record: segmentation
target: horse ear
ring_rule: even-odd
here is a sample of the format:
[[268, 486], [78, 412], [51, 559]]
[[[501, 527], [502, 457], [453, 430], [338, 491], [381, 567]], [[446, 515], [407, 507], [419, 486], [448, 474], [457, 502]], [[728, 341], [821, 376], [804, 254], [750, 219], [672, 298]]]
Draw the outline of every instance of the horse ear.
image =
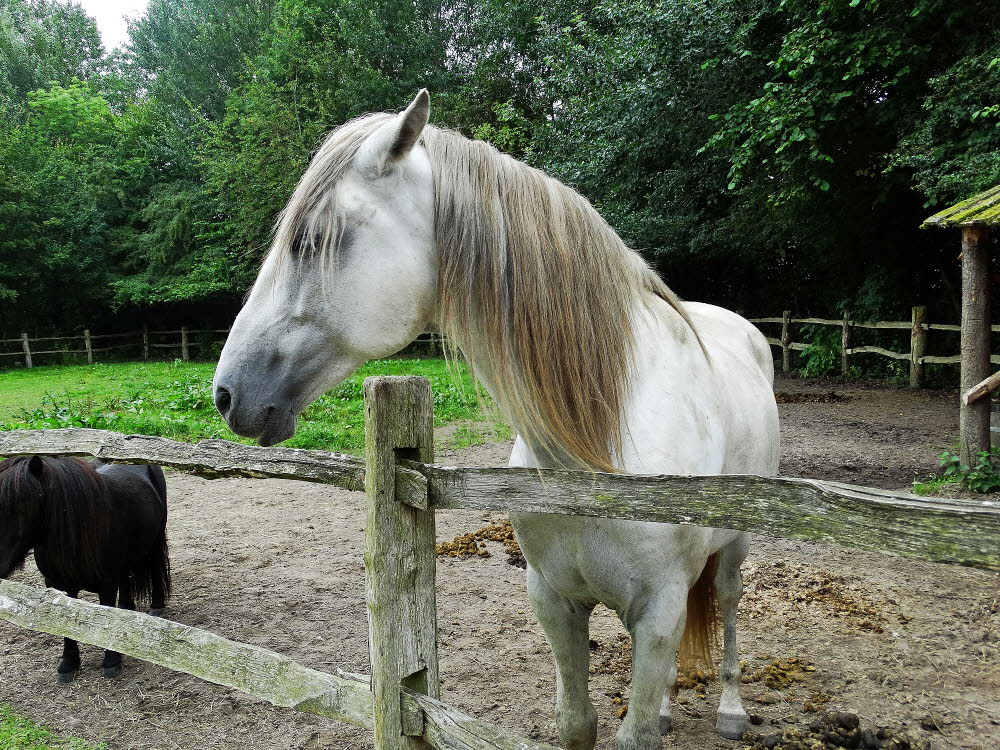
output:
[[407, 156], [417, 143], [428, 121], [430, 100], [428, 90], [422, 89], [406, 109], [377, 131], [370, 142], [366, 146], [362, 159], [370, 163], [376, 173], [382, 174], [388, 171], [394, 162], [398, 162]]
[[41, 479], [44, 467], [41, 457], [34, 455], [28, 460], [28, 469], [36, 478]]

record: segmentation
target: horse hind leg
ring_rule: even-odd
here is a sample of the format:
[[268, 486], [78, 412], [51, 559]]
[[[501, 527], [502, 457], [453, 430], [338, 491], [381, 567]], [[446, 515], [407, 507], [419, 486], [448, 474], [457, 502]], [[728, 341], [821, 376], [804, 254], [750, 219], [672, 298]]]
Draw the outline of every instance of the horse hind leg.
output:
[[739, 739], [748, 727], [748, 719], [740, 700], [739, 689], [741, 678], [738, 656], [736, 631], [737, 609], [743, 590], [740, 567], [749, 550], [749, 534], [742, 534], [720, 551], [719, 566], [716, 575], [716, 594], [723, 621], [723, 653], [721, 677], [722, 692], [715, 730], [722, 736], [729, 739]]
[[530, 565], [528, 571], [528, 589], [534, 610], [544, 630], [555, 658], [557, 690], [556, 698], [557, 726], [563, 747], [567, 750], [591, 750], [596, 742], [598, 718], [590, 699], [588, 687], [589, 671], [589, 621], [591, 610], [578, 605], [555, 592]]
[[152, 554], [149, 565], [150, 571], [150, 607], [148, 613], [152, 616], [161, 617], [164, 611], [166, 599], [169, 595], [171, 586], [169, 556], [166, 537], [164, 532], [161, 541], [160, 548]]

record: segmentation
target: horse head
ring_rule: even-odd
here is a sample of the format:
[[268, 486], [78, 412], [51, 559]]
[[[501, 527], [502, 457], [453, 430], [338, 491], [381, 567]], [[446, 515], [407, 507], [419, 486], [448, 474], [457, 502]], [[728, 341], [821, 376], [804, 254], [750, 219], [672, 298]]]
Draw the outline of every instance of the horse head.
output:
[[0, 463], [0, 579], [5, 578], [22, 567], [29, 552], [43, 536], [42, 510], [43, 490], [42, 477], [44, 468], [42, 459], [37, 456], [11, 458]]
[[345, 124], [332, 133], [313, 158], [278, 221], [271, 250], [222, 351], [214, 382], [215, 404], [235, 433], [255, 438], [263, 445], [272, 445], [293, 436], [298, 416], [310, 403], [355, 371], [363, 362], [393, 354], [411, 342], [433, 317], [436, 272], [433, 229], [434, 193], [430, 160], [418, 142], [429, 116], [429, 97], [424, 89], [400, 115], [373, 114]]

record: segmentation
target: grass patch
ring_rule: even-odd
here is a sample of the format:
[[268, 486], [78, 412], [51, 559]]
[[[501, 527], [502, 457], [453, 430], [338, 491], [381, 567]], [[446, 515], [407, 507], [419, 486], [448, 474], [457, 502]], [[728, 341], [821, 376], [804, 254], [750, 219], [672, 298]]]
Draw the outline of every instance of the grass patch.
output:
[[[81, 427], [154, 435], [190, 442], [214, 437], [248, 444], [254, 442], [232, 434], [213, 406], [211, 387], [215, 364], [176, 361], [45, 367], [0, 373], [0, 430]], [[443, 359], [390, 359], [371, 362], [323, 397], [317, 400], [300, 416], [297, 434], [282, 446], [321, 449], [360, 454], [364, 445], [362, 384], [365, 377], [376, 375], [422, 375], [430, 378], [434, 396], [435, 426], [467, 421], [502, 425], [487, 397], [477, 398], [469, 371], [460, 363], [451, 368]], [[492, 438], [485, 430], [476, 437], [470, 432], [466, 439], [466, 446]], [[498, 427], [491, 434], [504, 434]]]
[[8, 750], [104, 750], [107, 746], [102, 743], [98, 745], [92, 745], [81, 740], [59, 736], [47, 729], [17, 714], [8, 705], [0, 704], [0, 748]]
[[928, 496], [939, 494], [945, 488], [954, 485], [961, 485], [961, 479], [946, 477], [937, 477], [924, 481], [915, 481], [912, 486], [912, 490], [915, 495]]

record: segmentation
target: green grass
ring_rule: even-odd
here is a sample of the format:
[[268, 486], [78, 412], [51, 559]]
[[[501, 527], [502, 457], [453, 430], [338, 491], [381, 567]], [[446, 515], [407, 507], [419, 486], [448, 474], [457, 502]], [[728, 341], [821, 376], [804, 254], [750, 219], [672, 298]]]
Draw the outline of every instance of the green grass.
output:
[[944, 488], [951, 485], [961, 484], [961, 480], [953, 477], [938, 477], [923, 481], [915, 481], [912, 486], [912, 490], [914, 494], [923, 496], [936, 495]]
[[[247, 443], [253, 442], [233, 435], [212, 404], [211, 384], [215, 363], [187, 363], [178, 361], [45, 367], [0, 373], [0, 430], [82, 427], [161, 436], [184, 441], [219, 438]], [[451, 368], [443, 359], [390, 359], [372, 362], [316, 402], [300, 416], [297, 434], [283, 446], [358, 453], [364, 449], [362, 384], [365, 377], [373, 375], [424, 375], [432, 381], [436, 426], [467, 422], [498, 424], [490, 404], [480, 402], [467, 369], [460, 363]], [[459, 441], [463, 447], [504, 435], [503, 429], [481, 430], [465, 432]]]
[[7, 750], [100, 750], [108, 747], [104, 744], [92, 745], [77, 739], [61, 737], [47, 729], [17, 714], [8, 705], [0, 704], [0, 748]]

